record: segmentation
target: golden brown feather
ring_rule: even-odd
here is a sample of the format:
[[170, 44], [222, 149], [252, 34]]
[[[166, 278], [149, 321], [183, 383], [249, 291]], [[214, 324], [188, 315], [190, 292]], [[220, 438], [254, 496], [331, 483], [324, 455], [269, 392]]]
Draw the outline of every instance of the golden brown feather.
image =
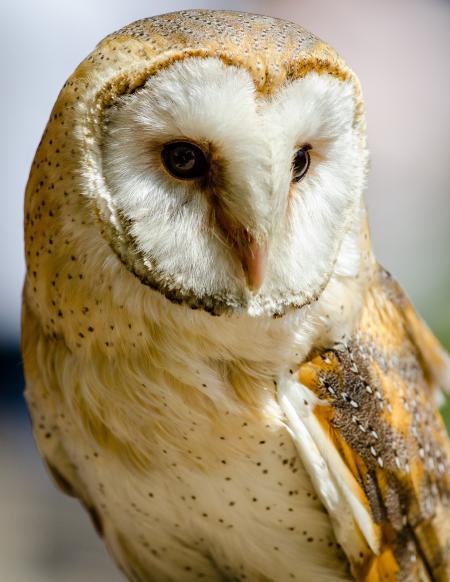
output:
[[367, 558], [354, 569], [357, 578], [364, 581], [421, 579], [425, 574], [429, 579], [444, 582], [450, 578], [450, 557], [450, 451], [444, 426], [429, 390], [434, 389], [432, 364], [439, 361], [441, 347], [421, 322], [400, 288], [385, 271], [380, 269], [375, 282], [369, 289], [359, 325], [349, 343], [316, 356], [300, 367], [299, 380], [330, 406], [317, 406], [314, 411], [331, 441], [357, 482], [364, 497], [363, 501], [379, 529], [381, 552], [377, 556], [367, 547]]

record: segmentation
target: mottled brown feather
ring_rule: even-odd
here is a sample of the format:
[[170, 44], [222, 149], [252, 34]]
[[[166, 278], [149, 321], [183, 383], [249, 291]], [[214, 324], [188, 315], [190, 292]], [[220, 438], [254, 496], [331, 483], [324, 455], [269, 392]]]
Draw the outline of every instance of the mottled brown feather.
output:
[[[369, 508], [374, 522], [380, 527], [381, 551], [377, 556], [367, 547], [367, 557], [362, 563], [352, 564], [356, 579], [372, 582], [386, 580], [424, 580], [448, 581], [450, 574], [450, 455], [447, 437], [431, 391], [435, 389], [435, 380], [444, 368], [443, 350], [416, 314], [400, 288], [388, 273], [380, 269], [368, 292], [361, 319], [350, 342], [315, 356], [300, 368], [299, 381], [330, 406], [316, 406], [314, 412], [328, 437], [361, 487], [364, 505]], [[433, 370], [434, 364], [443, 366], [440, 370]]]

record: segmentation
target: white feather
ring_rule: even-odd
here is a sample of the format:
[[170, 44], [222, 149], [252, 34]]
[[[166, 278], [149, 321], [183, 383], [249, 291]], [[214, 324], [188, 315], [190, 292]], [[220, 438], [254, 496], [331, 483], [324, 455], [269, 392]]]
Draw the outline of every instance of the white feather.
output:
[[321, 401], [306, 387], [288, 377], [279, 379], [279, 399], [281, 407], [286, 415], [291, 433], [300, 455], [321, 499], [333, 520], [336, 536], [349, 555], [358, 556], [358, 532], [355, 526], [357, 524], [372, 551], [376, 554], [380, 552], [379, 541], [372, 517], [356, 496], [352, 488], [358, 485], [336, 450], [329, 441], [323, 429], [312, 412], [315, 406], [326, 406], [327, 404]]
[[[107, 198], [132, 226], [131, 231], [151, 270], [154, 259], [162, 271], [182, 288], [199, 297], [206, 295], [230, 296], [252, 316], [270, 315], [285, 305], [304, 302], [318, 294], [332, 271], [345, 233], [358, 213], [365, 178], [366, 156], [353, 125], [354, 103], [351, 85], [330, 76], [313, 73], [283, 88], [271, 99], [258, 98], [249, 74], [244, 70], [224, 65], [220, 60], [191, 58], [178, 62], [148, 80], [144, 88], [125, 98], [109, 113], [104, 144], [96, 171], [106, 177]], [[241, 224], [247, 225], [260, 237], [269, 237], [269, 257], [265, 282], [257, 296], [248, 293], [243, 272], [237, 258], [209, 226], [209, 200], [193, 185], [170, 177], [161, 167], [158, 145], [179, 138], [212, 143], [226, 166], [225, 184], [221, 191], [222, 201]], [[306, 142], [313, 146], [311, 167], [303, 181], [294, 188], [291, 184], [291, 164], [296, 149]]]

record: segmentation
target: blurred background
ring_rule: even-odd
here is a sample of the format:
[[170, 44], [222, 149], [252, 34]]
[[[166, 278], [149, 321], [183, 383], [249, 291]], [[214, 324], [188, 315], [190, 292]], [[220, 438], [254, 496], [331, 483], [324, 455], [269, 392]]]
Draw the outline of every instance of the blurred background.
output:
[[0, 60], [2, 72], [0, 154], [3, 187], [0, 192], [0, 269], [0, 582], [111, 582], [121, 580], [78, 503], [57, 492], [48, 479], [33, 444], [22, 395], [23, 385], [19, 349], [20, 294], [24, 270], [22, 235], [23, 192], [33, 156], [51, 108], [65, 79], [101, 38], [130, 21], [168, 11], [189, 8], [221, 8], [263, 13], [298, 22], [332, 44], [360, 76], [366, 100], [371, 167], [367, 197], [376, 252], [381, 263], [395, 274], [423, 316], [448, 349], [450, 345], [450, 133], [449, 129], [450, 49], [450, 2], [446, 0], [352, 0], [202, 1], [80, 0], [71, 3], [52, 0], [6, 0], [0, 4]]

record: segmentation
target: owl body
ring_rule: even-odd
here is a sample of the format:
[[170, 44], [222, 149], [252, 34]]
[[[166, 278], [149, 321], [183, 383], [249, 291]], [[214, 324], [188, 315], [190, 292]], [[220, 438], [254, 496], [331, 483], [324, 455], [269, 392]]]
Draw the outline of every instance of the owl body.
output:
[[57, 101], [33, 163], [26, 195], [27, 278], [24, 286], [23, 347], [28, 399], [37, 444], [59, 486], [82, 501], [118, 564], [130, 580], [385, 580], [418, 579], [428, 571], [444, 581], [448, 564], [448, 450], [442, 426], [435, 411], [434, 397], [448, 372], [446, 356], [389, 277], [380, 270], [372, 254], [363, 198], [367, 158], [362, 102], [357, 78], [330, 48], [298, 26], [265, 17], [226, 12], [186, 11], [137, 22], [106, 38], [67, 81]]
[[[106, 265], [112, 271], [105, 281], [115, 280], [119, 313], [104, 294], [102, 278], [89, 277], [85, 265], [77, 297], [83, 316], [86, 342], [75, 354], [56, 336], [49, 346], [35, 317], [25, 309], [27, 324], [23, 347], [29, 362], [27, 397], [34, 421], [35, 435], [51, 473], [65, 491], [80, 498], [122, 570], [131, 580], [223, 579], [224, 575], [241, 579], [306, 580], [343, 580], [352, 579], [327, 515], [296, 450], [277, 400], [276, 385], [292, 375], [317, 338], [341, 339], [350, 333], [352, 316], [359, 294], [353, 281], [335, 281], [309, 314], [294, 313], [264, 323], [254, 318], [216, 318], [218, 326], [211, 329], [210, 314], [190, 309], [180, 317], [179, 307], [159, 298], [149, 304], [139, 282], [127, 273], [122, 281], [116, 265]], [[46, 371], [48, 382], [43, 391], [39, 375], [33, 383], [33, 370]], [[76, 399], [67, 401], [57, 386], [64, 383]], [[327, 318], [331, 308], [336, 310], [336, 325], [330, 326]], [[141, 312], [147, 313], [145, 321], [138, 322]], [[49, 401], [47, 390], [57, 389]]]

